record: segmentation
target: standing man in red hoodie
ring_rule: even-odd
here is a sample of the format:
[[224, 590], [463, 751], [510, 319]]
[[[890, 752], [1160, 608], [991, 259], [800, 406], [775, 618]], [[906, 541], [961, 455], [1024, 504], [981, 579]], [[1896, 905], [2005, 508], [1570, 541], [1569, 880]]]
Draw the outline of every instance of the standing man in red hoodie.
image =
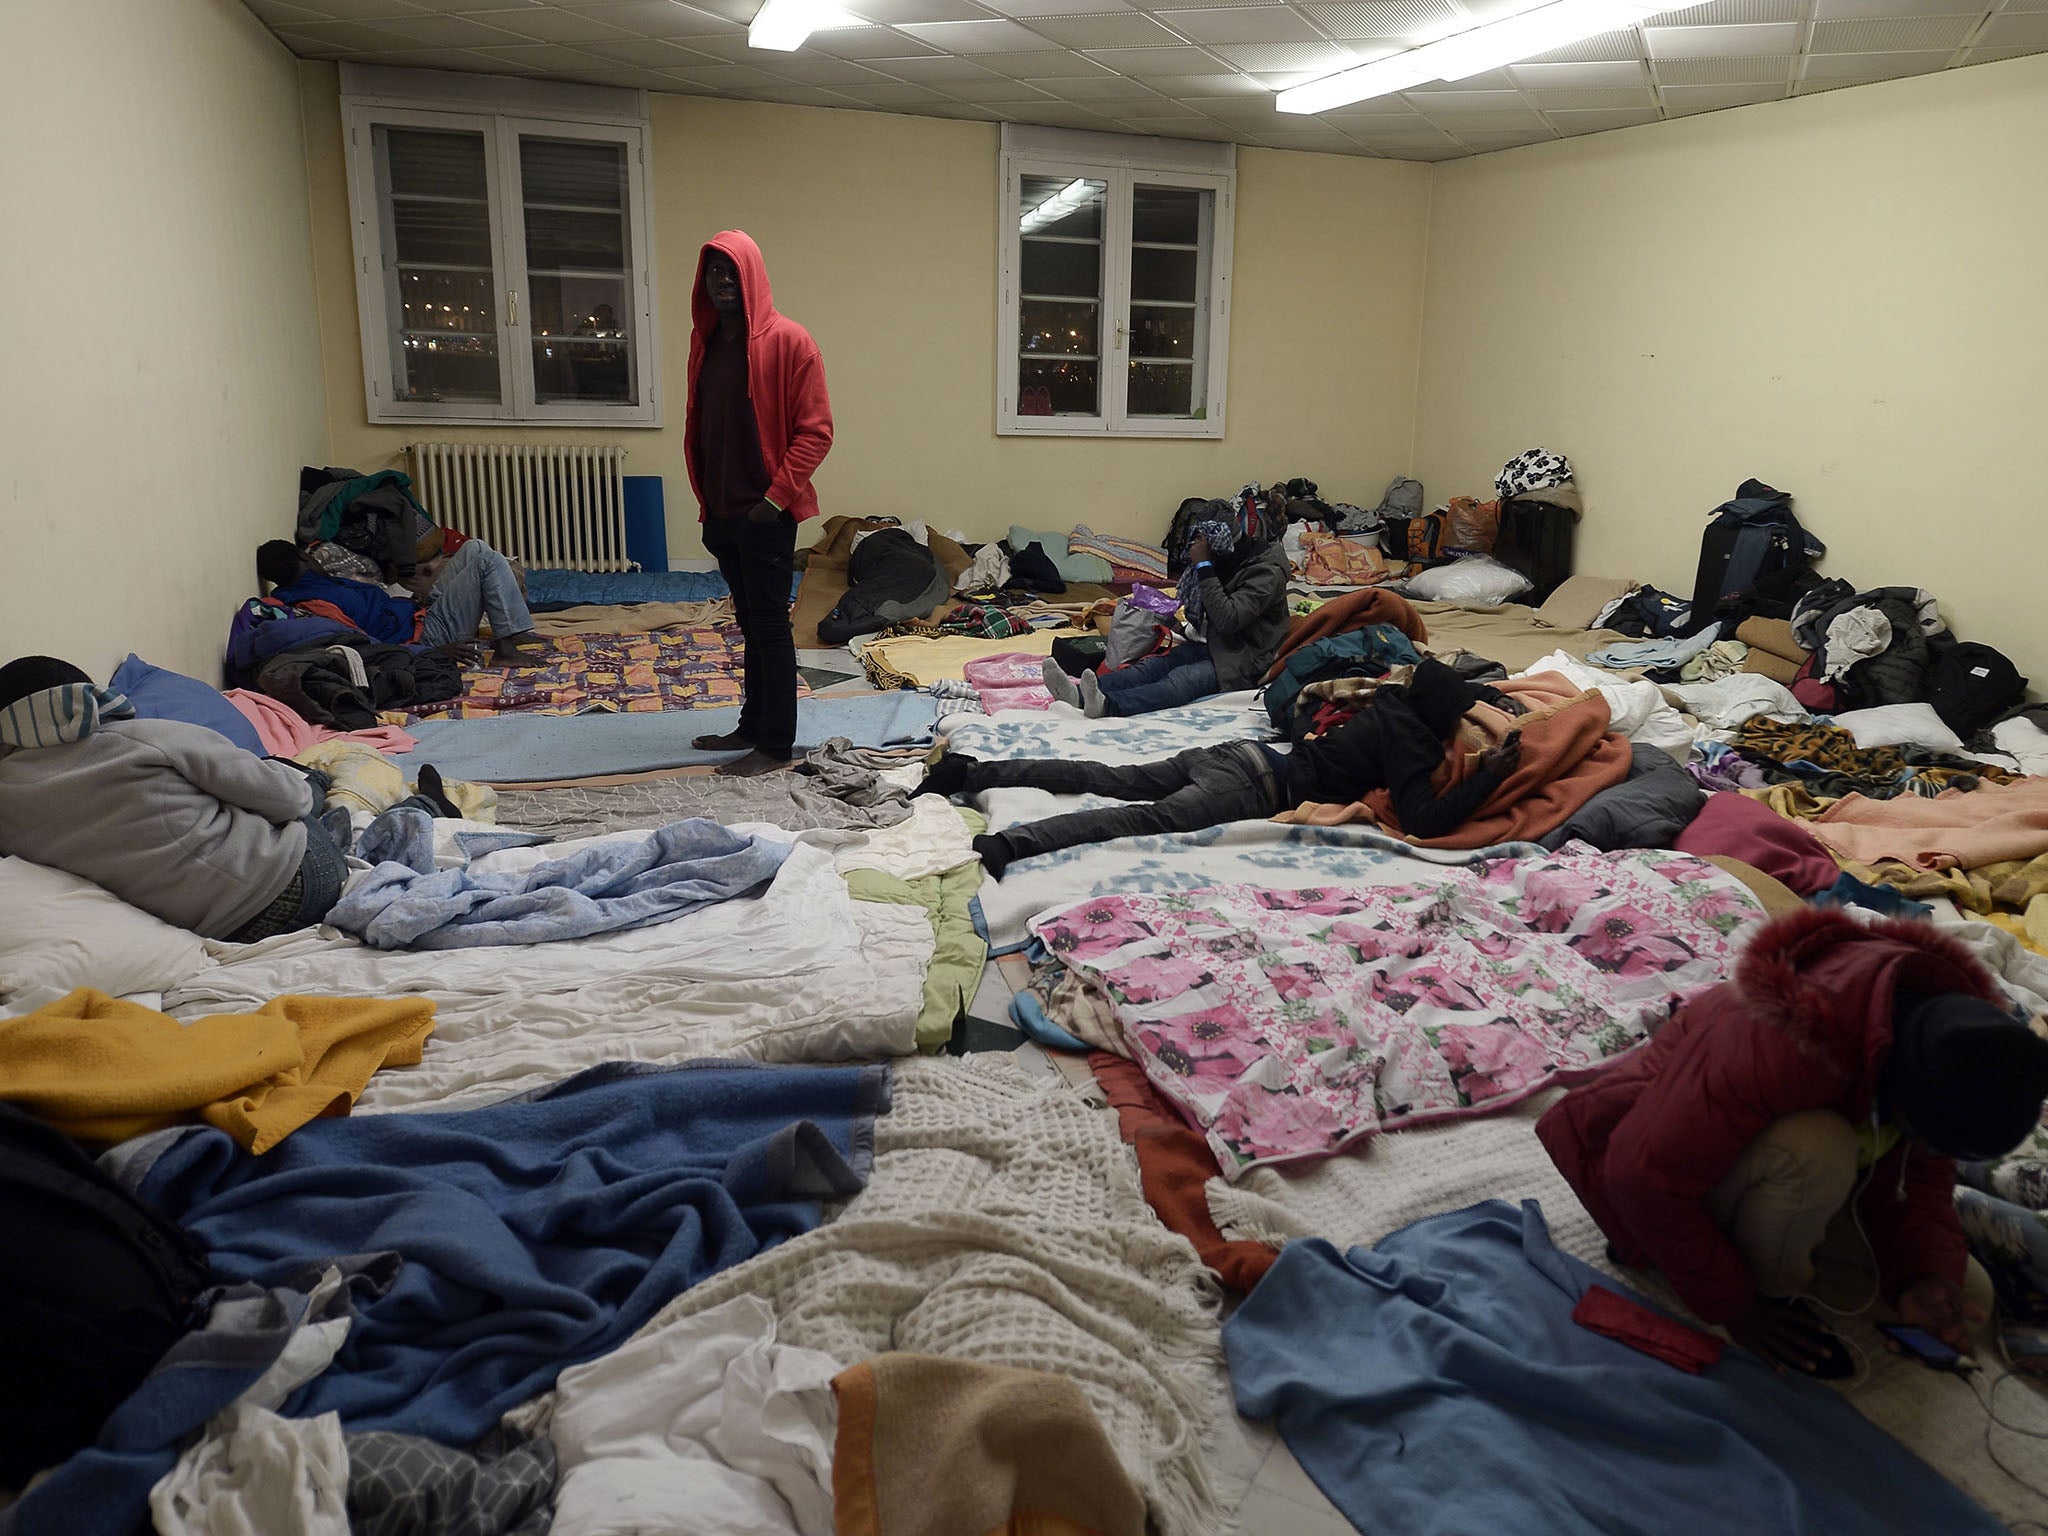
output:
[[832, 444], [833, 426], [820, 350], [804, 327], [776, 311], [763, 256], [751, 236], [737, 230], [720, 233], [703, 247], [693, 291], [685, 434], [687, 462], [705, 543], [729, 585], [745, 643], [744, 704], [734, 732], [695, 738], [699, 750], [746, 752], [720, 768], [722, 775], [749, 776], [788, 767], [793, 756], [797, 679], [790, 610], [796, 525], [819, 512], [811, 478]]

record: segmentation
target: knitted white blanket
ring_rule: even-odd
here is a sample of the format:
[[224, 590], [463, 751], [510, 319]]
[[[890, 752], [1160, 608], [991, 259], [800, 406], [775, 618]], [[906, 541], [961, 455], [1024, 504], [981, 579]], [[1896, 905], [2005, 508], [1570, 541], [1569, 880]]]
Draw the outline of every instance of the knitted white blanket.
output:
[[1027, 1078], [1005, 1055], [897, 1063], [893, 1108], [876, 1122], [877, 1155], [870, 1184], [834, 1221], [691, 1289], [663, 1311], [641, 1335], [745, 1293], [764, 1299], [777, 1313], [777, 1339], [852, 1363], [892, 1349], [980, 1360], [1065, 1376], [1080, 1387], [1167, 1536], [1214, 1532], [1222, 1522], [1203, 1447], [1211, 1432], [1220, 1345], [1217, 1291], [1184, 1239], [1164, 1231], [1144, 1201], [1114, 1120], [1055, 1082]]

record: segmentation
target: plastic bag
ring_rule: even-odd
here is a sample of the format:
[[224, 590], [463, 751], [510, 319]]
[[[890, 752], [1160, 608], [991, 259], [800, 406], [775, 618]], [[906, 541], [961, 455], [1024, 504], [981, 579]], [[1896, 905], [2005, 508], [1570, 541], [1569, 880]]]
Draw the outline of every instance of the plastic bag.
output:
[[1492, 606], [1504, 603], [1532, 587], [1529, 578], [1489, 556], [1471, 556], [1421, 572], [1406, 581], [1404, 591], [1412, 599], [1449, 602], [1465, 606]]
[[1497, 501], [1480, 503], [1469, 497], [1457, 497], [1448, 502], [1445, 552], [1462, 551], [1470, 554], [1485, 555], [1492, 553], [1498, 535], [1500, 519], [1500, 506]]
[[1118, 601], [1105, 640], [1103, 666], [1106, 671], [1123, 667], [1152, 653], [1159, 645], [1161, 637], [1168, 632], [1159, 614], [1127, 597]]

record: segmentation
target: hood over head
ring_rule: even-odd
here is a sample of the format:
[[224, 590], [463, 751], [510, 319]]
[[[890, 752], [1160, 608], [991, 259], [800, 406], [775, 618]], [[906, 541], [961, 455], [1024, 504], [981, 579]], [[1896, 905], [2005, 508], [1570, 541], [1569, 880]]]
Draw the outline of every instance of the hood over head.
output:
[[1880, 1102], [1915, 1138], [1957, 1161], [1978, 1161], [2002, 1156], [2021, 1144], [2039, 1124], [2044, 1099], [2048, 1099], [2048, 1043], [1994, 1004], [1972, 996], [1953, 994], [1925, 995], [1907, 990], [1895, 996], [1891, 1046], [1880, 1084]]
[[754, 240], [742, 230], [727, 230], [716, 235], [702, 247], [692, 289], [691, 310], [694, 330], [701, 335], [717, 327], [718, 316], [705, 288], [705, 264], [713, 252], [720, 252], [732, 260], [737, 271], [749, 336], [757, 336], [766, 328], [775, 315], [771, 285], [762, 253]]
[[1400, 690], [1407, 704], [1442, 741], [1449, 738], [1466, 712], [1479, 699], [1476, 689], [1447, 665], [1432, 657], [1424, 657], [1416, 667], [1412, 679]]

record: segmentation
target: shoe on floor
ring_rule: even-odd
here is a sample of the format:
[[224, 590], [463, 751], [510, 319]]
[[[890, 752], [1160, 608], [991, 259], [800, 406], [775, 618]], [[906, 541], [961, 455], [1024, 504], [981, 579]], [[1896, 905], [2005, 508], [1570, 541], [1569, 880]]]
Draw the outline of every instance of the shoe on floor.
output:
[[793, 768], [795, 764], [793, 757], [786, 754], [774, 754], [755, 748], [739, 759], [722, 765], [715, 770], [718, 776], [737, 777], [752, 777]]
[[1068, 676], [1055, 660], [1048, 658], [1043, 665], [1042, 673], [1045, 686], [1055, 700], [1078, 709], [1082, 707], [1082, 694], [1072, 678]]
[[731, 751], [750, 751], [754, 745], [751, 739], [737, 730], [729, 733], [701, 735], [693, 739], [692, 746], [695, 750], [712, 752]]
[[1085, 671], [1080, 677], [1078, 691], [1085, 714], [1091, 719], [1102, 718], [1109, 714], [1108, 702], [1102, 692], [1097, 674]]

